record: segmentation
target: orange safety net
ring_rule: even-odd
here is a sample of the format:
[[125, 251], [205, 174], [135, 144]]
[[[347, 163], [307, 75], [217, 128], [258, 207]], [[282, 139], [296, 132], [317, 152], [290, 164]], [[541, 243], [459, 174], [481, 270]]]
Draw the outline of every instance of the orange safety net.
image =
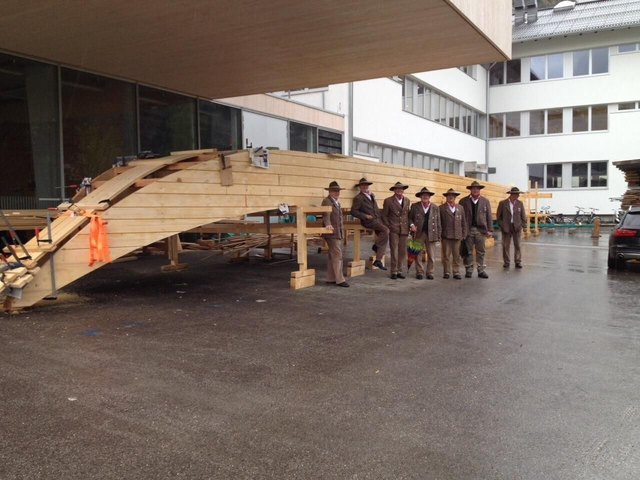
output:
[[95, 262], [103, 262], [108, 263], [111, 261], [110, 257], [106, 227], [107, 222], [104, 221], [101, 217], [94, 215], [90, 215], [89, 254], [89, 261], [88, 265], [92, 267]]

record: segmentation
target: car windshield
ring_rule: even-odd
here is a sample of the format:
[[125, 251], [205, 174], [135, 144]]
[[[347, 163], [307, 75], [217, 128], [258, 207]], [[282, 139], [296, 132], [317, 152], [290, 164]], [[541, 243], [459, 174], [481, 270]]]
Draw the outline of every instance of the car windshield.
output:
[[626, 216], [625, 216], [621, 225], [624, 228], [640, 228], [640, 210], [635, 212], [628, 212]]

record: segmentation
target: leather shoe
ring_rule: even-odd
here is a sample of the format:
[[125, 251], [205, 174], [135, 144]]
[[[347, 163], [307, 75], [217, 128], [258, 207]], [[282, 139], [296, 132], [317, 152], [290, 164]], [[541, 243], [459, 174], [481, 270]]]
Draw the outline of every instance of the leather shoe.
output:
[[450, 274], [449, 273], [445, 273], [443, 276], [444, 279], [448, 279], [450, 278]]
[[466, 271], [465, 278], [472, 278], [472, 272], [468, 271], [467, 273]]
[[489, 278], [487, 273], [484, 271], [482, 271], [478, 273], [478, 277], [480, 278], [487, 279]]
[[335, 284], [340, 287], [349, 287], [350, 285], [345, 281], [343, 282]]
[[524, 268], [523, 267], [523, 265], [521, 264], [517, 264], [516, 263], [515, 268], [520, 269]]
[[395, 280], [396, 278], [397, 280], [397, 275], [395, 274], [391, 274], [390, 278]]
[[511, 266], [509, 264], [505, 263], [504, 265], [503, 263], [503, 268], [507, 269]]
[[401, 279], [405, 279], [406, 278], [403, 274], [399, 273], [397, 274], [397, 278]]
[[377, 252], [378, 248], [378, 246], [374, 244], [372, 247], [372, 250], [375, 252]]
[[462, 278], [460, 274], [455, 274], [454, 273], [453, 278], [457, 280], [461, 280]]
[[435, 277], [431, 274], [427, 274], [426, 278], [429, 280], [433, 280], [434, 278]]
[[377, 260], [373, 262], [373, 266], [377, 267], [378, 269], [386, 271], [387, 269], [382, 263], [380, 260]]
[[416, 274], [416, 279], [421, 280], [423, 279], [423, 275], [422, 274], [418, 274], [417, 276]]

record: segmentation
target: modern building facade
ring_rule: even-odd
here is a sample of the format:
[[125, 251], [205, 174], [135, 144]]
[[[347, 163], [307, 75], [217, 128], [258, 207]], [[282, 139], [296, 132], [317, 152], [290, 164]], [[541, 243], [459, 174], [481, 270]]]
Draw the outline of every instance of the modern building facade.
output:
[[[275, 2], [230, 2], [223, 8], [214, 8], [208, 0], [198, 0], [187, 3], [142, 1], [123, 6], [106, 2], [76, 4], [63, 1], [46, 2], [35, 6], [20, 1], [5, 4], [0, 22], [0, 209], [48, 208], [69, 197], [83, 178], [94, 176], [110, 166], [113, 158], [149, 150], [157, 154], [200, 148], [237, 149], [249, 145], [334, 153], [345, 152], [344, 136], [349, 130], [341, 110], [317, 108], [258, 92], [363, 79], [405, 71], [439, 68], [477, 59], [488, 61], [510, 57], [509, 0], [409, 0], [372, 4], [365, 0], [345, 4], [336, 0], [314, 3], [279, 0]], [[418, 49], [404, 49], [408, 37]], [[255, 95], [226, 98], [230, 95]]]

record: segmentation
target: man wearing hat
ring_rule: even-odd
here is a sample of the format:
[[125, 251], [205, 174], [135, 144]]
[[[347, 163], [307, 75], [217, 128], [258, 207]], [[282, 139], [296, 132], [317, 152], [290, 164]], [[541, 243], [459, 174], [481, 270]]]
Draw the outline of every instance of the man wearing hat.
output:
[[515, 266], [517, 268], [522, 268], [522, 262], [520, 244], [520, 240], [523, 228], [528, 220], [523, 203], [519, 200], [520, 190], [516, 187], [512, 187], [507, 193], [510, 197], [498, 203], [497, 212], [497, 221], [502, 233], [503, 261], [504, 268], [509, 268], [510, 264], [510, 257], [509, 253], [511, 240], [513, 241]]
[[406, 243], [409, 232], [409, 220], [410, 202], [408, 198], [404, 196], [404, 192], [409, 186], [397, 181], [390, 189], [394, 194], [384, 200], [383, 205], [382, 217], [383, 221], [389, 230], [389, 240], [391, 255], [391, 279], [399, 278], [404, 280], [403, 269], [406, 265], [407, 260]]
[[[441, 221], [438, 207], [430, 202], [430, 198], [434, 193], [430, 191], [427, 187], [424, 187], [415, 195], [422, 200], [411, 205], [409, 216], [410, 226], [410, 230], [415, 234], [415, 238], [422, 243], [427, 255], [427, 259], [426, 278], [432, 280], [433, 278], [435, 251], [436, 242], [441, 241]], [[416, 257], [416, 263], [417, 279], [422, 279], [425, 272], [421, 254]]]
[[328, 283], [335, 284], [341, 287], [350, 287], [343, 276], [343, 255], [342, 250], [343, 228], [343, 218], [339, 200], [340, 192], [342, 189], [336, 181], [332, 181], [326, 189], [330, 193], [323, 199], [321, 205], [333, 207], [331, 213], [323, 215], [323, 226], [333, 231], [331, 233], [322, 235], [328, 245], [328, 262], [326, 279]]
[[465, 218], [464, 210], [461, 206], [456, 204], [455, 200], [460, 193], [451, 188], [443, 194], [447, 202], [439, 208], [441, 218], [442, 230], [442, 257], [444, 273], [443, 278], [448, 279], [453, 272], [453, 279], [461, 280], [460, 269], [461, 260], [460, 251], [460, 247], [461, 241], [467, 237], [467, 224]]
[[376, 235], [376, 239], [372, 248], [376, 253], [376, 259], [373, 265], [383, 270], [387, 270], [382, 261], [386, 252], [389, 236], [389, 230], [382, 220], [381, 213], [378, 207], [374, 194], [369, 191], [369, 186], [373, 183], [362, 177], [356, 186], [360, 191], [353, 200], [351, 211], [352, 216], [359, 219], [365, 228], [373, 230]]
[[491, 205], [488, 199], [480, 195], [480, 191], [485, 187], [475, 180], [466, 188], [471, 191], [469, 195], [460, 200], [459, 205], [464, 209], [467, 226], [468, 235], [464, 241], [467, 254], [463, 259], [467, 278], [472, 278], [474, 257], [473, 252], [475, 248], [478, 277], [486, 279], [488, 275], [485, 270], [484, 258], [485, 254], [485, 239], [493, 235], [492, 229], [493, 223]]

